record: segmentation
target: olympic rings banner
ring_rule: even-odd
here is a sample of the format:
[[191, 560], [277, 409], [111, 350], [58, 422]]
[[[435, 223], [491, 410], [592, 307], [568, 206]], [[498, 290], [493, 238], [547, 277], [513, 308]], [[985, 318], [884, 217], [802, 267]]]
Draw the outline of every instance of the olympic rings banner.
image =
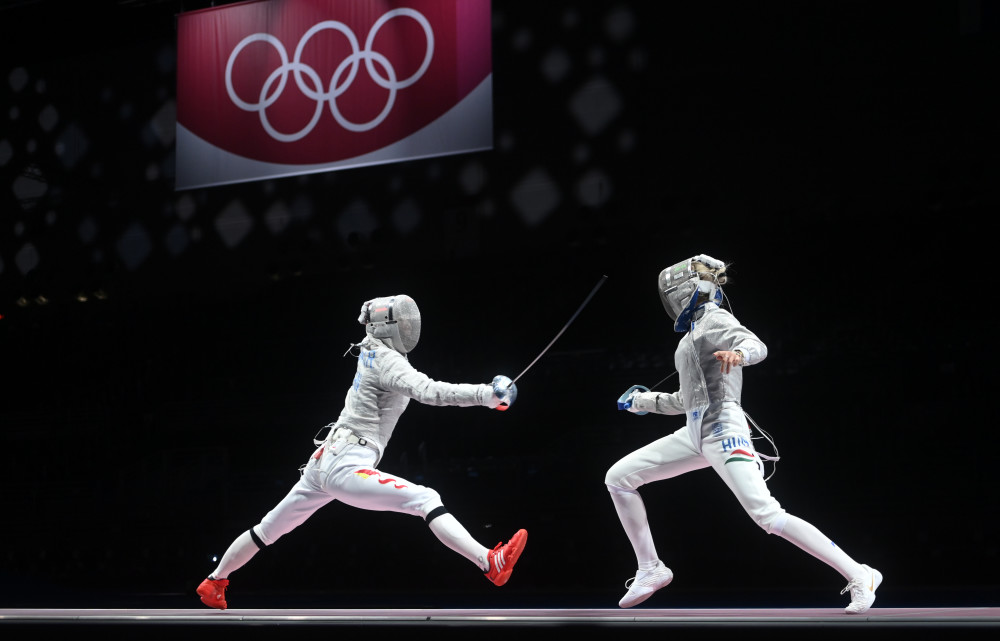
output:
[[176, 190], [242, 182], [491, 149], [493, 144], [490, 0], [252, 0], [178, 15]]

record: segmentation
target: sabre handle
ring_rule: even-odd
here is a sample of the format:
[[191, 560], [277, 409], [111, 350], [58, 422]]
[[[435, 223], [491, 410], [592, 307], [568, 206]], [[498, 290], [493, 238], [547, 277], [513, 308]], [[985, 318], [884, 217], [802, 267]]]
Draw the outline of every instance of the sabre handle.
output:
[[643, 385], [633, 385], [624, 393], [619, 398], [617, 404], [618, 409], [629, 411], [638, 415], [644, 415], [648, 413], [647, 411], [635, 411], [631, 409], [633, 404], [631, 398], [635, 392], [640, 391], [647, 392], [651, 390]]

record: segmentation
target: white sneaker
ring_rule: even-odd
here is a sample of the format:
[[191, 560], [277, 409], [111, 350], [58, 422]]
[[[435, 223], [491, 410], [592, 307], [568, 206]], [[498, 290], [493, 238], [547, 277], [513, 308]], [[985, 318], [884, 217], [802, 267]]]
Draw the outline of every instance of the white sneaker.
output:
[[656, 591], [668, 585], [673, 579], [672, 571], [659, 561], [654, 569], [646, 571], [638, 571], [635, 577], [626, 582], [627, 592], [618, 605], [623, 608], [630, 608], [646, 600]]
[[844, 611], [849, 614], [856, 614], [863, 613], [870, 609], [875, 599], [875, 591], [884, 579], [879, 571], [863, 564], [864, 574], [851, 580], [841, 592], [842, 595], [849, 590], [851, 594], [851, 602]]

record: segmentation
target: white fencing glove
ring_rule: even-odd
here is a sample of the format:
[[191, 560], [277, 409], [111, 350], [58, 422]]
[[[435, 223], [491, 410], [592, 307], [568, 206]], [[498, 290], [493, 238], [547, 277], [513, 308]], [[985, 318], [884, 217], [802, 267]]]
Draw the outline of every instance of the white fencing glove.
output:
[[496, 375], [492, 381], [493, 393], [490, 407], [504, 412], [515, 401], [517, 394], [517, 387], [509, 377], [501, 375]]
[[640, 392], [650, 391], [647, 387], [640, 385], [634, 385], [628, 389], [625, 393], [620, 396], [617, 402], [617, 406], [619, 410], [625, 410], [638, 415], [644, 415], [648, 413], [647, 411], [640, 411], [634, 408], [634, 400], [636, 395]]

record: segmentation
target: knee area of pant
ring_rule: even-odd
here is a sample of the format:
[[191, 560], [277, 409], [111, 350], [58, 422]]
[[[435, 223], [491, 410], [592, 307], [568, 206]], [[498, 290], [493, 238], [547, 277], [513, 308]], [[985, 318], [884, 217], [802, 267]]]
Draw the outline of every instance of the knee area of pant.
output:
[[621, 487], [623, 484], [623, 480], [625, 475], [618, 471], [613, 467], [606, 472], [605, 479], [605, 484], [609, 486], [616, 486]]
[[426, 525], [431, 526], [431, 524], [436, 518], [450, 513], [443, 505], [441, 505], [434, 508], [425, 514], [424, 519]]
[[628, 492], [634, 492], [646, 483], [641, 474], [639, 469], [636, 464], [627, 461], [627, 458], [617, 462], [607, 469], [605, 476], [605, 484], [610, 488], [616, 488]]
[[248, 530], [250, 537], [259, 549], [263, 549], [267, 546], [272, 544], [278, 537], [272, 539], [266, 536], [264, 532], [261, 523], [252, 527]]
[[787, 514], [781, 512], [780, 514], [772, 515], [757, 520], [757, 524], [768, 534], [780, 536], [787, 522]]
[[438, 492], [428, 488], [427, 493], [427, 498], [419, 510], [424, 516], [425, 521], [429, 523], [433, 518], [447, 512], [443, 505], [443, 502]]
[[637, 489], [629, 487], [623, 487], [623, 485], [619, 483], [606, 482], [606, 486], [610, 494], [627, 495], [638, 495]]

